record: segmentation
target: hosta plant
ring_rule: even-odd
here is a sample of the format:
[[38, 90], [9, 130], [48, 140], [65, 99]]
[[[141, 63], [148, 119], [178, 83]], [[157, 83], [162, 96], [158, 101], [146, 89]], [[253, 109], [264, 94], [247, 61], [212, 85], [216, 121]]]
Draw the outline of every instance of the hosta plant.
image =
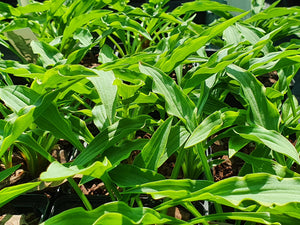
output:
[[[253, 1], [253, 10], [248, 12], [210, 0], [201, 0], [185, 3], [169, 12], [166, 7], [167, 1], [149, 1], [140, 8], [127, 5], [127, 1], [65, 1], [53, 0], [13, 8], [2, 3], [2, 44], [12, 49], [4, 33], [21, 27], [20, 19], [25, 20], [37, 38], [28, 45], [37, 56], [32, 63], [1, 60], [0, 69], [2, 77], [0, 92], [1, 106], [0, 134], [1, 138], [0, 159], [8, 166], [0, 175], [3, 180], [17, 168], [8, 168], [13, 149], [23, 152], [30, 168], [34, 170], [38, 158], [43, 158], [48, 168], [41, 173], [37, 171], [32, 172], [39, 177], [38, 181], [10, 187], [3, 188], [0, 194], [7, 197], [0, 200], [1, 206], [20, 194], [36, 189], [40, 189], [46, 184], [56, 184], [67, 180], [81, 199], [86, 208], [73, 208], [47, 220], [42, 224], [72, 224], [80, 222], [86, 224], [242, 224], [296, 224], [300, 221], [299, 206], [300, 200], [298, 167], [299, 163], [299, 108], [297, 100], [291, 93], [291, 83], [300, 66], [298, 40], [277, 41], [284, 35], [298, 35], [299, 8], [275, 8], [276, 3], [266, 10], [263, 6], [263, 1]], [[97, 208], [93, 207], [79, 187], [96, 178], [102, 180], [112, 201]], [[238, 157], [243, 166], [235, 176], [216, 182], [212, 172], [213, 167], [221, 163], [218, 156]], [[72, 161], [60, 163], [50, 154], [58, 140], [65, 140], [76, 150]], [[209, 10], [220, 16], [209, 25], [198, 25], [193, 20], [193, 15], [197, 12]], [[90, 49], [97, 45], [99, 49], [98, 64], [92, 68], [78, 64]], [[189, 213], [189, 219], [185, 220], [168, 216], [168, 209], [179, 206]], [[228, 147], [219, 152], [212, 152], [213, 144], [219, 140], [228, 140]], [[159, 201], [153, 208], [146, 207], [140, 198], [145, 195]], [[160, 170], [168, 160], [173, 160], [174, 166], [170, 174], [164, 174]], [[277, 80], [268, 85], [262, 79], [272, 73], [277, 75]], [[26, 80], [26, 84], [17, 84], [13, 81], [17, 76]], [[139, 138], [141, 133], [149, 135], [151, 139]], [[207, 51], [213, 45], [215, 49], [211, 56]], [[81, 178], [79, 184], [74, 181], [75, 175]], [[240, 12], [239, 16], [231, 16], [232, 11]], [[282, 18], [287, 22], [285, 26], [279, 25]], [[252, 151], [246, 152], [244, 147], [250, 145]]]

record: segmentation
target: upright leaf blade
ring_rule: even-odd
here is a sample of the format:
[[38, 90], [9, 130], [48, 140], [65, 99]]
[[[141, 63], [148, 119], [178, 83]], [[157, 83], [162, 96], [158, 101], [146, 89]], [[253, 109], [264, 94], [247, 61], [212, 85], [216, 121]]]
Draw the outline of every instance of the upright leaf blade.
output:
[[226, 71], [230, 76], [238, 81], [241, 85], [245, 99], [249, 104], [249, 112], [251, 119], [249, 122], [265, 127], [266, 129], [278, 131], [279, 127], [280, 116], [278, 111], [276, 107], [269, 101], [267, 99], [265, 94], [265, 90], [262, 84], [249, 72], [235, 65], [229, 65], [226, 69]]
[[267, 146], [271, 149], [275, 151], [285, 155], [289, 157], [299, 164], [300, 164], [299, 154], [293, 145], [284, 137], [278, 132], [277, 132], [273, 130], [268, 130], [260, 126], [256, 126], [252, 125], [254, 126], [241, 126], [233, 128], [234, 131], [242, 137], [249, 140], [255, 141], [259, 143], [265, 144]]
[[107, 118], [108, 116], [109, 123], [110, 125], [114, 123], [115, 121], [116, 106], [117, 100], [117, 87], [114, 83], [115, 77], [113, 72], [111, 71], [107, 71], [107, 72], [100, 70], [94, 70], [98, 75], [98, 77], [90, 77], [89, 79], [94, 85], [101, 99], [102, 103], [104, 106], [106, 113]]
[[130, 119], [126, 118], [118, 121], [108, 127], [95, 137], [93, 140], [81, 154], [74, 160], [73, 165], [84, 165], [90, 163], [96, 157], [100, 155], [107, 149], [122, 139], [130, 134], [130, 133], [142, 128], [150, 119], [150, 117], [145, 115]]
[[143, 168], [157, 171], [162, 155], [163, 156], [166, 150], [166, 147], [170, 131], [173, 118], [171, 117], [170, 117], [157, 129], [153, 135], [150, 140], [145, 146], [139, 155], [136, 157], [133, 164]]
[[170, 114], [178, 117], [183, 120], [184, 123], [188, 124], [189, 129], [193, 129], [194, 125], [193, 119], [193, 113], [195, 106], [193, 102], [189, 99], [187, 95], [185, 95], [178, 85], [176, 85], [175, 81], [158, 69], [156, 68], [141, 64], [140, 64], [139, 68], [142, 73], [151, 76], [153, 79], [153, 91], [164, 96], [166, 103], [166, 111]]
[[171, 52], [168, 56], [164, 56], [160, 58], [156, 65], [159, 68], [165, 72], [171, 72], [178, 65], [185, 60], [188, 56], [197, 51], [202, 47], [214, 37], [223, 32], [226, 28], [230, 26], [240, 19], [244, 17], [247, 13], [247, 12], [240, 15], [230, 19], [220, 24], [214, 26], [208, 29], [199, 35], [198, 37], [190, 38]]
[[244, 114], [242, 110], [237, 112], [233, 111], [224, 111], [226, 112], [217, 111], [203, 120], [200, 124], [193, 132], [190, 137], [187, 141], [185, 145], [185, 148], [191, 147], [205, 140], [210, 136], [223, 129], [242, 123], [244, 123], [246, 119]]

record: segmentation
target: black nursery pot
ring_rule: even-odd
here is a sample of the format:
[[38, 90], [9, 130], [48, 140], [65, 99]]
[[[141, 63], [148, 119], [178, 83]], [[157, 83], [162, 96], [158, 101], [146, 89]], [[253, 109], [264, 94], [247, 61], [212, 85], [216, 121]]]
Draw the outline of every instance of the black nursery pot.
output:
[[[49, 210], [49, 218], [54, 216], [64, 211], [77, 207], [83, 207], [84, 209], [84, 205], [81, 200], [77, 195], [73, 194], [68, 194], [70, 195], [63, 195], [59, 197], [56, 198]], [[111, 202], [111, 198], [108, 196], [102, 195], [96, 196], [90, 195], [92, 196], [87, 196], [87, 198], [91, 204], [93, 208], [96, 208], [106, 203]]]
[[35, 218], [36, 218], [37, 222], [43, 222], [47, 216], [47, 210], [49, 206], [50, 202], [46, 195], [38, 194], [25, 194], [19, 196], [11, 201], [7, 204], [0, 210], [1, 214], [5, 214], [24, 215], [32, 213], [33, 213]]

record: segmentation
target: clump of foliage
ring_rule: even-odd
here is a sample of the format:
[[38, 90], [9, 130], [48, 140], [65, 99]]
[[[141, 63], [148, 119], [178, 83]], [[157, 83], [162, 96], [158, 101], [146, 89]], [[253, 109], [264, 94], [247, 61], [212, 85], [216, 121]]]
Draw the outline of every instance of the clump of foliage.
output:
[[[73, 208], [49, 219], [44, 224], [106, 224], [200, 224], [248, 221], [245, 224], [297, 224], [300, 219], [300, 179], [297, 170], [299, 163], [300, 106], [291, 92], [290, 85], [300, 66], [299, 48], [300, 42], [292, 37], [299, 37], [299, 7], [285, 8], [275, 7], [278, 2], [264, 10], [263, 1], [253, 1], [252, 11], [248, 12], [212, 1], [202, 0], [185, 3], [171, 11], [167, 11], [168, 0], [161, 1], [151, 0], [140, 7], [133, 7], [127, 1], [51, 0], [41, 3], [35, 2], [15, 8], [0, 2], [0, 43], [18, 57], [19, 61], [0, 59], [1, 84], [0, 157], [7, 170], [0, 172], [0, 180], [4, 179], [16, 170], [12, 165], [12, 152], [17, 149], [22, 153], [32, 174], [40, 178], [36, 181], [4, 188], [0, 192], [0, 207], [19, 195], [43, 187], [43, 182], [57, 183], [67, 179], [83, 201], [86, 208]], [[79, 185], [97, 178], [104, 182], [112, 201], [94, 209], [73, 178], [79, 174], [83, 175]], [[236, 156], [245, 162], [238, 175], [214, 183], [212, 166], [221, 162], [213, 158], [219, 155]], [[62, 164], [52, 157], [51, 152], [60, 139], [67, 141], [79, 152], [73, 161]], [[183, 207], [193, 216], [188, 222], [166, 215], [167, 209], [179, 205]], [[195, 13], [208, 10], [217, 15], [216, 20], [207, 25], [199, 24], [194, 20]], [[172, 155], [177, 160], [169, 178], [160, 173], [159, 169]], [[9, 38], [15, 35], [26, 43], [19, 32], [25, 30], [35, 37], [22, 48]], [[144, 207], [140, 197], [144, 193], [155, 199], [163, 199], [162, 203], [153, 208]], [[228, 137], [228, 149], [215, 153], [208, 151], [214, 142]], [[276, 71], [279, 80], [266, 88], [260, 81], [261, 76]], [[90, 68], [79, 63], [96, 49], [98, 54], [97, 65]], [[214, 207], [201, 211], [192, 203], [203, 201]], [[250, 154], [242, 153], [241, 149], [251, 142], [255, 146]], [[138, 131], [151, 134], [151, 139], [136, 138]], [[228, 96], [235, 99], [236, 106], [225, 100]], [[132, 160], [130, 155], [136, 150], [142, 151]], [[215, 51], [210, 57], [206, 50], [213, 46]], [[41, 163], [49, 167], [40, 172]], [[297, 140], [295, 147], [288, 139]], [[231, 12], [239, 12], [239, 16], [233, 16]], [[280, 41], [289, 35], [292, 39]], [[21, 84], [16, 83], [17, 78], [21, 79]]]

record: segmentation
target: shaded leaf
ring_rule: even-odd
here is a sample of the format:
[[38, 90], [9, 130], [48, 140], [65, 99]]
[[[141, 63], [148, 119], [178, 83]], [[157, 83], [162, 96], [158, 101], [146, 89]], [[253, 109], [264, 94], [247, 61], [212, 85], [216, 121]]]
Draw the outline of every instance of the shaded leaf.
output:
[[140, 154], [136, 157], [134, 161], [134, 165], [136, 165], [142, 168], [144, 168], [156, 171], [158, 169], [161, 158], [165, 153], [168, 139], [171, 128], [171, 126], [173, 118], [171, 117], [170, 117], [156, 130], [150, 140], [145, 146], [142, 150]]
[[121, 187], [130, 187], [142, 184], [160, 180], [164, 180], [165, 178], [164, 176], [152, 170], [140, 168], [136, 166], [127, 164], [121, 164], [114, 169], [110, 171], [109, 170], [109, 174], [114, 183]]
[[278, 130], [279, 128], [280, 115], [276, 107], [272, 103], [267, 100], [265, 93], [265, 89], [261, 83], [249, 72], [235, 65], [230, 65], [225, 69], [229, 76], [237, 80], [241, 85], [245, 99], [248, 103], [250, 108], [248, 111], [250, 115], [250, 122], [264, 127], [270, 130]]
[[170, 114], [178, 117], [183, 120], [184, 123], [188, 124], [189, 129], [193, 129], [195, 123], [192, 121], [193, 113], [195, 106], [193, 102], [183, 92], [171, 77], [168, 76], [164, 73], [158, 69], [147, 65], [140, 64], [139, 68], [142, 73], [151, 76], [153, 79], [153, 92], [160, 94], [165, 98], [166, 103], [166, 111]]

